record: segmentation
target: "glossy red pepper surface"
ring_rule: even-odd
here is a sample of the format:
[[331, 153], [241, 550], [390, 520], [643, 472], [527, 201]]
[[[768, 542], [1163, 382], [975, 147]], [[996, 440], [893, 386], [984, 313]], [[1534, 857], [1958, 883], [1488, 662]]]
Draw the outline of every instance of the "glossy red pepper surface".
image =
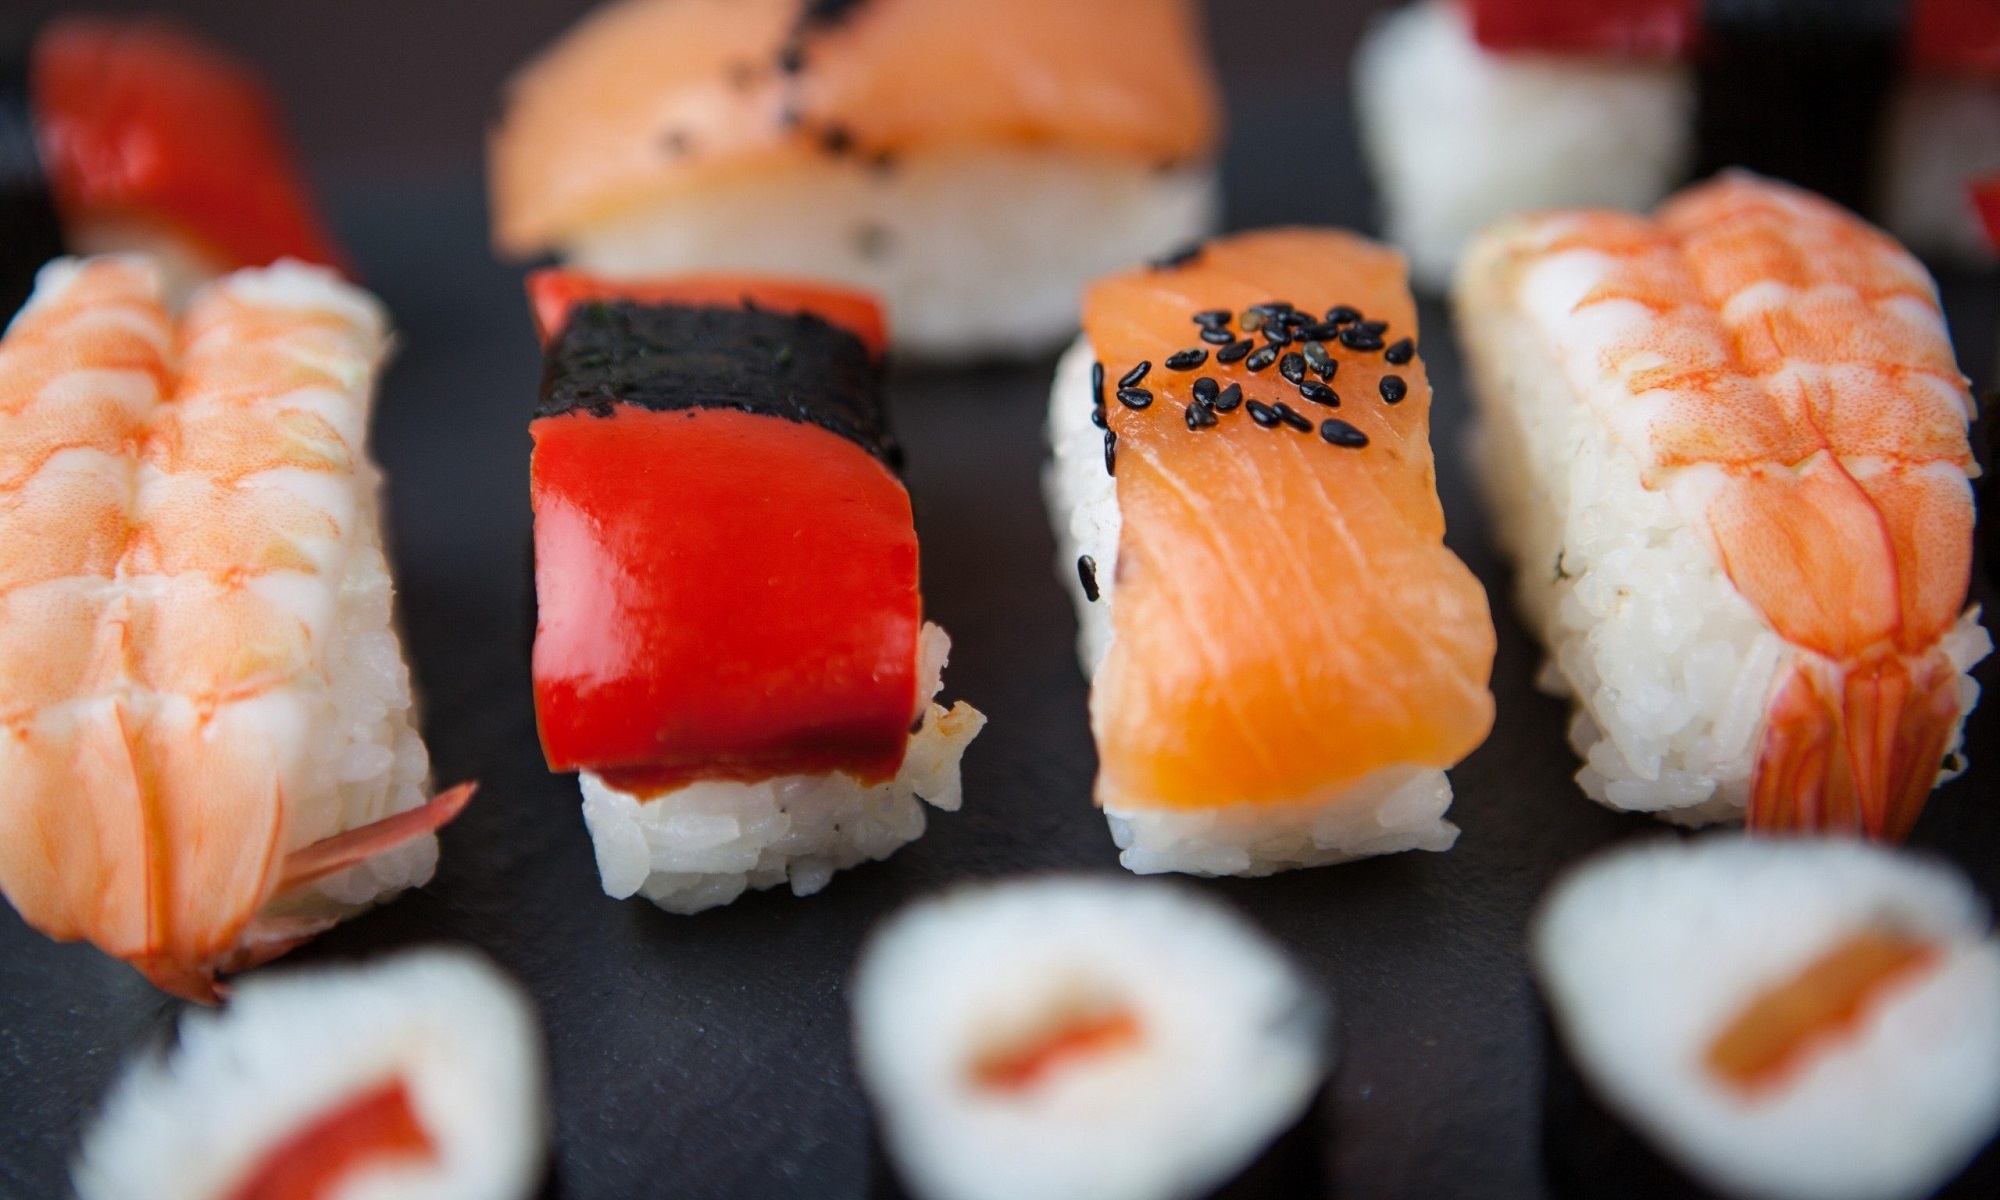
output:
[[284, 256], [335, 266], [345, 265], [314, 213], [289, 155], [272, 105], [256, 76], [192, 36], [159, 21], [63, 17], [46, 25], [35, 41], [31, 75], [37, 139], [58, 208], [66, 222], [97, 217], [124, 219], [159, 228], [191, 241], [225, 268], [264, 265]]
[[1989, 245], [2000, 251], [2000, 174], [1976, 181], [1972, 186], [1972, 198], [1987, 234]]
[[[901, 763], [916, 706], [916, 656], [921, 617], [917, 544], [907, 492], [892, 472], [860, 446], [819, 426], [727, 409], [653, 410], [615, 403], [607, 417], [582, 409], [533, 421], [532, 489], [539, 616], [533, 658], [537, 718], [551, 770], [591, 769], [625, 790], [654, 793], [709, 778], [749, 780], [841, 770], [871, 783], [893, 776]], [[619, 295], [664, 299], [655, 289], [618, 289]], [[782, 307], [769, 292], [751, 298], [764, 307]]]

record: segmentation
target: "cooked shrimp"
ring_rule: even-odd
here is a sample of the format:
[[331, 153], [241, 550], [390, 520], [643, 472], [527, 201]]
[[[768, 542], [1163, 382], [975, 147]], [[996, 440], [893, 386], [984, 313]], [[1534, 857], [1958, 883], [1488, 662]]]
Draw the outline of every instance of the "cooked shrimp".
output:
[[86, 938], [183, 997], [213, 999], [215, 974], [270, 958], [387, 892], [427, 878], [436, 854], [430, 833], [463, 806], [469, 787], [423, 802], [426, 755], [408, 721], [409, 693], [388, 619], [388, 587], [373, 502], [376, 476], [363, 451], [368, 396], [386, 334], [380, 309], [327, 272], [290, 263], [229, 277], [199, 294], [177, 327], [163, 305], [158, 270], [140, 257], [55, 262], [0, 347], [0, 737], [0, 887], [28, 922], [58, 940]]

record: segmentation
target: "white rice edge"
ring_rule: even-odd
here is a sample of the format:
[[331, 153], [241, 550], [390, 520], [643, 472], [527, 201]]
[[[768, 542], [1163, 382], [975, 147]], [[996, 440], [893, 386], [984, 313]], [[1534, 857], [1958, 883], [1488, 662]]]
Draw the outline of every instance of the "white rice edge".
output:
[[1386, 13], [1369, 28], [1357, 51], [1354, 70], [1355, 102], [1362, 147], [1382, 201], [1387, 236], [1409, 256], [1413, 284], [1429, 292], [1443, 291], [1466, 243], [1492, 220], [1514, 211], [1585, 205], [1645, 210], [1667, 195], [1692, 165], [1695, 92], [1690, 70], [1678, 64], [1607, 63], [1553, 56], [1489, 54], [1474, 42], [1463, 10], [1449, 0], [1430, 0]]
[[[1137, 874], [1176, 872], [1210, 876], [1258, 876], [1416, 849], [1442, 852], [1454, 846], [1459, 830], [1443, 818], [1453, 798], [1446, 772], [1427, 766], [1388, 767], [1330, 792], [1285, 803], [1222, 804], [1200, 810], [1106, 808], [1106, 817], [1123, 866]], [[1096, 355], [1087, 337], [1079, 337], [1058, 363], [1046, 426], [1052, 454], [1043, 474], [1044, 494], [1058, 546], [1057, 574], [1072, 598], [1078, 621], [1077, 655], [1086, 678], [1091, 678], [1111, 645], [1120, 516], [1113, 477], [1104, 468], [1103, 431], [1091, 422], [1090, 374]], [[1077, 563], [1084, 554], [1094, 559], [1099, 600], [1085, 598]]]
[[339, 1189], [340, 1200], [508, 1200], [530, 1196], [540, 1181], [548, 1123], [540, 1033], [531, 1005], [515, 985], [482, 958], [465, 950], [430, 949], [396, 955], [365, 966], [260, 972], [241, 980], [222, 1011], [187, 1010], [173, 1050], [139, 1058], [115, 1084], [82, 1144], [72, 1177], [81, 1200], [206, 1200], [225, 1194], [276, 1145], [332, 1108], [396, 1075], [404, 1079], [412, 1106], [438, 1151], [437, 1162], [379, 1166], [355, 1172]]
[[2000, 172], [2000, 89], [1985, 81], [1918, 76], [1897, 87], [1886, 118], [1886, 146], [1878, 190], [1885, 226], [1912, 250], [1943, 260], [1974, 266], [1991, 265], [1996, 259], [1969, 193], [1970, 181]]
[[[1645, 488], [1636, 459], [1580, 397], [1541, 333], [1495, 276], [1497, 244], [1468, 256], [1453, 303], [1478, 413], [1472, 456], [1500, 541], [1515, 563], [1516, 604], [1549, 653], [1537, 684], [1576, 701], [1568, 738], [1584, 764], [1575, 777], [1583, 792], [1601, 804], [1694, 826], [1742, 817], [1762, 740], [1765, 707], [1776, 681], [1798, 652], [1736, 590], [1700, 531], [1690, 526], [1667, 493]], [[1940, 642], [1959, 674], [1960, 714], [1938, 782], [1962, 772], [1963, 725], [1980, 693], [1968, 670], [1992, 649], [1975, 607]]]
[[[1574, 871], [1551, 892], [1534, 922], [1530, 949], [1545, 995], [1580, 1072], [1611, 1105], [1684, 1167], [1724, 1191], [1771, 1200], [1915, 1200], [1957, 1173], [2000, 1124], [2000, 945], [1990, 936], [1986, 906], [1960, 874], [1939, 864], [1854, 841], [1754, 840], [1713, 834], [1690, 843], [1664, 839], [1603, 856]], [[1858, 929], [1884, 923], [1941, 942], [1946, 956], [1927, 976], [1896, 988], [1871, 1008], [1857, 1036], [1822, 1050], [1779, 1096], [1747, 1101], [1709, 1081], [1700, 1061], [1707, 1046], [1760, 989], [1782, 983]]]
[[822, 890], [837, 871], [885, 858], [922, 835], [927, 824], [920, 800], [945, 812], [957, 811], [962, 802], [960, 759], [987, 719], [961, 700], [948, 711], [936, 702], [951, 643], [942, 628], [927, 622], [921, 634], [919, 672], [925, 702], [921, 729], [912, 735], [899, 773], [890, 781], [868, 786], [841, 772], [786, 776], [759, 782], [701, 781], [649, 800], [615, 789], [591, 772], [581, 773], [582, 807], [606, 895], [622, 899], [639, 893], [670, 913], [691, 914], [732, 902], [750, 888], [766, 889], [785, 883], [801, 898]]
[[905, 155], [886, 171], [843, 157], [737, 178], [580, 231], [566, 239], [560, 251], [571, 264], [618, 277], [724, 269], [817, 277], [865, 288], [883, 298], [896, 353], [937, 361], [1034, 356], [1052, 349], [1076, 328], [1079, 292], [1090, 279], [1179, 248], [1213, 231], [1220, 215], [1220, 186], [1213, 166], [1169, 169], [1122, 158], [1047, 150], [967, 147]]
[[[1270, 941], [1227, 908], [1181, 885], [1061, 876], [964, 887], [918, 904], [887, 921], [865, 947], [850, 991], [859, 1071], [879, 1114], [885, 1144], [915, 1192], [929, 1200], [1014, 1200], [1026, 1196], [1095, 1200], [1172, 1200], [1196, 1196], [1237, 1173], [1306, 1110], [1329, 1065], [1327, 1005]], [[1025, 1093], [995, 1098], [968, 1084], [971, 1060], [1013, 1037], [1029, 1036], [1080, 1001], [1131, 1005], [1143, 1032], [1144, 1049], [1059, 1068]]]

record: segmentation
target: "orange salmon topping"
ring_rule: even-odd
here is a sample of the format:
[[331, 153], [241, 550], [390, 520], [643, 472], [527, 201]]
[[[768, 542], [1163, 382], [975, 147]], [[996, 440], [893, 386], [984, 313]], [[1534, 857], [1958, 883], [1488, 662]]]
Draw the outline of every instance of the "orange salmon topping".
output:
[[1813, 1047], [1851, 1035], [1866, 1012], [1897, 986], [1932, 966], [1940, 957], [1938, 946], [1900, 933], [1876, 929], [1854, 934], [1814, 960], [1794, 977], [1758, 994], [1710, 1045], [1704, 1059], [1711, 1072], [1742, 1093], [1759, 1093], [1781, 1082], [1800, 1067]]
[[271, 1149], [229, 1196], [227, 1200], [323, 1200], [356, 1169], [399, 1161], [433, 1162], [438, 1159], [438, 1148], [416, 1116], [404, 1081], [394, 1078], [316, 1119]]
[[971, 1066], [972, 1079], [977, 1086], [990, 1092], [1017, 1093], [1036, 1087], [1064, 1066], [1085, 1059], [1097, 1058], [1135, 1047], [1141, 1041], [1143, 1030], [1136, 1017], [1127, 1009], [1084, 1014], [1056, 1022], [1022, 1042], [1007, 1044], [981, 1055]]

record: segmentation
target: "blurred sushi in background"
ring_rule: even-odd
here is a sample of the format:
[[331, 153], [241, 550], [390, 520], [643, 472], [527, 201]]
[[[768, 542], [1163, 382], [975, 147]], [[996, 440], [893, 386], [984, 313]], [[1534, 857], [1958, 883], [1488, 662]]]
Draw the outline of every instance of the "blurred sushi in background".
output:
[[884, 923], [865, 947], [850, 989], [857, 1063], [879, 1119], [881, 1136], [904, 1182], [920, 1200], [1192, 1200], [1236, 1179], [1244, 1196], [1318, 1195], [1321, 1187], [1310, 1136], [1281, 1136], [1307, 1115], [1330, 1065], [1330, 1006], [1276, 945], [1224, 906], [1184, 887], [1097, 878], [1051, 877], [966, 887], [920, 903]]
[[61, 254], [148, 253], [163, 275], [169, 299], [177, 303], [204, 279], [243, 267], [267, 265], [283, 257], [342, 268], [344, 261], [314, 210], [286, 143], [277, 113], [261, 81], [247, 68], [173, 23], [152, 19], [59, 17], [10, 44], [0, 36], [0, 231], [0, 318], [11, 316], [29, 294], [37, 268]]
[[711, 277], [635, 283], [546, 270], [529, 284], [547, 353], [531, 466], [537, 619], [532, 655], [537, 724], [549, 769], [578, 772], [603, 887], [614, 898], [642, 894], [669, 911], [690, 914], [787, 881], [796, 896], [818, 892], [837, 870], [886, 857], [924, 832], [922, 800], [948, 812], [960, 807], [959, 759], [986, 719], [967, 704], [936, 705], [950, 643], [942, 628], [923, 620], [916, 531], [881, 393], [882, 316], [871, 297], [839, 289], [772, 279]]
[[1965, 191], [1970, 179], [2000, 169], [2000, 7], [1989, 0], [1912, 0], [1907, 4], [1829, 4], [1819, 0], [1703, 4], [1692, 0], [1424, 0], [1384, 16], [1362, 42], [1353, 70], [1357, 111], [1389, 238], [1411, 254], [1413, 278], [1428, 289], [1442, 289], [1462, 248], [1484, 225], [1511, 212], [1578, 205], [1647, 210], [1688, 178], [1735, 165], [1795, 182], [1878, 218], [1917, 252], [1952, 260], [1992, 261]]
[[464, 950], [410, 951], [367, 965], [257, 973], [241, 984], [222, 1013], [187, 1012], [172, 1050], [140, 1058], [120, 1078], [85, 1137], [72, 1174], [80, 1200], [292, 1200], [363, 1196], [376, 1200], [526, 1200], [541, 1185], [548, 1121], [541, 1037], [531, 1004], [515, 985], [485, 960]]
[[600, 9], [517, 75], [490, 145], [490, 188], [496, 246], [510, 258], [548, 254], [601, 275], [627, 277], [714, 270], [761, 272], [852, 283], [884, 298], [897, 351], [946, 360], [1049, 351], [1075, 329], [1077, 291], [1088, 278], [1164, 253], [1208, 232], [1218, 217], [1219, 93], [1192, 0], [619, 0]]
[[[1726, 834], [1689, 841], [1662, 840], [1611, 852], [1576, 868], [1552, 890], [1532, 924], [1531, 949], [1535, 973], [1558, 1037], [1545, 1124], [1550, 1181], [1562, 1195], [1650, 1196], [1719, 1194], [1763, 1200], [1909, 1200], [1929, 1194], [1961, 1171], [2000, 1125], [2000, 943], [1992, 936], [1988, 906], [1961, 875], [1943, 864], [1850, 841], [1799, 839], [1748, 840]], [[1991, 1175], [1950, 1194], [1991, 1196]]]
[[1497, 639], [1482, 585], [1446, 546], [1429, 439], [1430, 387], [1417, 347], [1416, 311], [1396, 252], [1338, 230], [1279, 229], [1224, 236], [1178, 258], [1097, 281], [1084, 299], [1084, 334], [1058, 365], [1047, 422], [1053, 453], [1043, 484], [1059, 547], [1058, 571], [1075, 601], [1099, 767], [1094, 791], [1129, 870], [1251, 876], [1413, 849], [1448, 850], [1459, 831], [1443, 817], [1453, 796], [1445, 771], [1482, 743], [1495, 716], [1489, 680]]
[[1541, 685], [1576, 699], [1570, 742], [1585, 761], [1577, 782], [1599, 803], [1693, 824], [1744, 817], [1754, 830], [1841, 830], [1894, 841], [1909, 833], [1935, 785], [1962, 772], [1961, 729], [1980, 692], [1969, 671], [1993, 646], [1968, 602], [1974, 521], [1968, 424], [1975, 410], [1928, 273], [1891, 238], [1822, 198], [1739, 172], [1678, 195], [1651, 218], [1603, 210], [1560, 211], [1506, 219], [1482, 234], [1462, 266], [1453, 299], [1480, 415], [1480, 464], [1501, 540], [1515, 560], [1517, 600], [1549, 653]]

